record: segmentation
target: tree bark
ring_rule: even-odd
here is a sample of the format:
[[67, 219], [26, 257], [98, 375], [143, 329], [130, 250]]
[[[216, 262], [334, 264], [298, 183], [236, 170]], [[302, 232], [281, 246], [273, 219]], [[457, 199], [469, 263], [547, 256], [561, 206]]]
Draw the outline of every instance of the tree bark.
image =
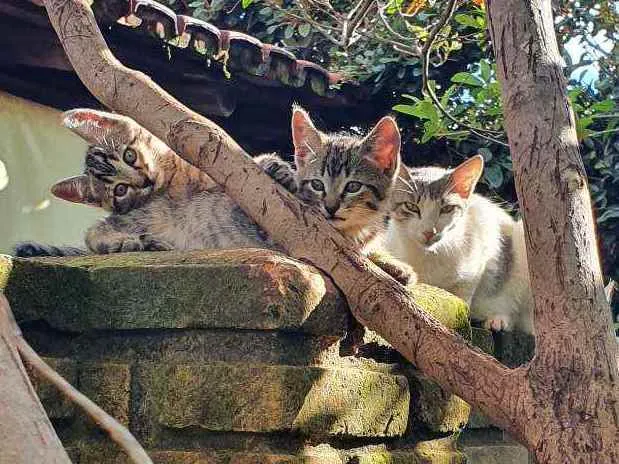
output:
[[529, 367], [527, 382], [534, 402], [521, 412], [531, 420], [525, 432], [539, 462], [617, 462], [619, 458], [619, 399], [616, 354], [617, 346], [612, 327], [610, 308], [605, 296], [586, 174], [580, 156], [573, 115], [566, 92], [566, 82], [554, 31], [550, 0], [489, 0], [487, 4], [489, 25], [497, 62], [497, 73], [502, 86], [502, 99], [518, 197], [524, 219], [530, 278], [535, 301], [536, 355]]
[[[548, 348], [528, 366], [511, 370], [467, 344], [463, 339], [451, 333], [424, 312], [396, 282], [355, 252], [354, 248], [320, 216], [271, 181], [227, 134], [214, 124], [180, 104], [143, 74], [123, 67], [110, 53], [85, 0], [44, 0], [50, 19], [78, 75], [93, 94], [107, 106], [133, 118], [163, 140], [186, 160], [199, 167], [224, 187], [229, 195], [292, 256], [309, 261], [329, 274], [347, 297], [352, 312], [359, 321], [381, 335], [428, 376], [477, 407], [495, 423], [517, 437], [544, 462], [565, 462], [549, 450], [557, 434], [577, 433], [566, 447], [585, 462], [616, 462], [617, 457], [607, 450], [617, 432], [617, 374], [613, 356], [617, 347], [608, 343], [610, 333], [608, 311], [605, 315], [596, 295], [602, 294], [592, 229], [581, 231], [583, 238], [577, 242], [567, 229], [564, 240], [572, 243], [561, 246], [544, 234], [543, 223], [538, 224], [539, 241], [527, 241], [537, 247], [533, 251], [548, 257], [557, 257], [562, 266], [564, 286], [555, 288], [559, 293], [549, 300], [556, 306], [547, 308], [538, 302], [548, 300], [536, 295], [539, 334], [550, 339], [538, 341], [546, 348], [562, 342], [561, 355], [553, 360]], [[586, 190], [577, 195], [570, 194], [548, 203], [527, 201], [524, 208], [525, 218], [534, 225], [536, 217], [549, 218], [548, 205], [552, 204], [554, 217], [566, 220], [568, 209], [591, 219]], [[597, 330], [590, 332], [570, 330], [576, 312], [561, 314], [561, 306], [583, 307], [596, 308], [576, 325]], [[590, 291], [585, 298], [596, 297], [591, 303], [579, 302], [569, 284]], [[531, 267], [539, 276], [548, 264], [542, 259], [532, 259]], [[559, 190], [566, 188], [561, 176], [550, 176], [546, 181]], [[583, 344], [566, 343], [565, 332], [569, 334]], [[565, 165], [565, 153], [557, 151], [558, 163]], [[544, 127], [548, 134], [560, 130], [560, 126], [549, 128], [548, 121]], [[584, 271], [569, 259], [585, 261]], [[547, 155], [539, 150], [535, 152], [544, 160]], [[534, 291], [539, 292], [539, 282], [535, 280]], [[565, 255], [571, 250], [581, 254]], [[586, 183], [581, 174], [578, 182]]]
[[0, 293], [0, 458], [0, 462], [15, 464], [70, 464], [71, 462], [55, 432], [30, 382], [17, 350], [16, 342], [20, 332], [15, 322], [9, 306], [4, 296]]

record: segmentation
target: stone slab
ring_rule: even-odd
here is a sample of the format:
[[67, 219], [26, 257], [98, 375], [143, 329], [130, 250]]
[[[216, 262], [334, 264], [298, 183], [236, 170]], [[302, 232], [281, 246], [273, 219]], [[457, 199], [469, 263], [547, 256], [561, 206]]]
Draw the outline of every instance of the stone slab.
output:
[[412, 367], [404, 371], [409, 382], [411, 393], [411, 403], [410, 420], [412, 424], [434, 432], [448, 433], [462, 430], [469, 420], [471, 409], [470, 405], [458, 396], [445, 391], [436, 383]]
[[529, 453], [525, 447], [515, 444], [489, 444], [480, 446], [467, 446], [463, 447], [463, 451], [467, 458], [471, 464], [530, 464]]
[[147, 424], [140, 430], [150, 432], [157, 427], [172, 429], [198, 428], [215, 432], [235, 431], [268, 433], [282, 431], [297, 431], [308, 436], [341, 435], [356, 437], [392, 437], [402, 435], [406, 430], [410, 399], [406, 377], [353, 369], [330, 369], [311, 367], [212, 364], [156, 365], [145, 363], [136, 368], [136, 378], [139, 385], [139, 400], [140, 422]]
[[266, 250], [244, 249], [189, 252], [130, 253], [63, 258], [9, 259], [5, 257], [0, 261], [0, 274], [6, 282], [5, 292], [18, 321], [43, 320], [59, 330], [82, 331], [94, 329], [224, 328], [268, 330], [301, 330], [320, 334], [341, 335], [346, 329], [348, 313], [345, 301], [331, 282], [313, 267], [278, 253]]
[[[74, 404], [61, 395], [57, 389], [39, 376], [36, 372], [32, 371], [27, 363], [24, 363], [27, 369], [32, 383], [41, 402], [50, 419], [68, 419], [74, 416], [75, 412], [75, 408]], [[77, 385], [77, 364], [74, 360], [68, 359], [43, 357], [42, 359], [68, 382], [73, 385]]]
[[[88, 363], [80, 364], [79, 371], [79, 387], [81, 391], [105, 411], [125, 426], [129, 426], [130, 410], [130, 390], [131, 378], [129, 365], [120, 363], [111, 363]], [[94, 425], [90, 421], [89, 424]]]
[[[335, 449], [327, 445], [309, 446], [295, 454], [251, 451], [216, 450], [147, 450], [154, 464], [462, 464], [466, 463], [464, 454], [453, 447], [444, 446], [441, 439], [420, 443], [415, 447], [397, 450], [389, 450], [380, 444], [356, 449]], [[129, 458], [113, 446], [90, 443], [80, 443], [71, 455], [76, 464], [130, 464]]]

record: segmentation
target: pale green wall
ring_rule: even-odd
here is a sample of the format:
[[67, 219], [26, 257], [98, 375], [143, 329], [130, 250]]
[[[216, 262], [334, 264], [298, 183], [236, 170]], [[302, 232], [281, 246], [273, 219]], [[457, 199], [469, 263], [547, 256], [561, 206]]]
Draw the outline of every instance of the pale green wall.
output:
[[16, 242], [22, 240], [34, 240], [52, 244], [82, 245], [82, 232], [102, 214], [95, 209], [55, 199], [49, 192], [51, 185], [59, 179], [78, 174], [82, 171], [86, 143], [60, 125], [60, 111], [0, 92], [0, 160], [5, 164], [10, 183], [0, 192], [0, 253], [9, 251]]

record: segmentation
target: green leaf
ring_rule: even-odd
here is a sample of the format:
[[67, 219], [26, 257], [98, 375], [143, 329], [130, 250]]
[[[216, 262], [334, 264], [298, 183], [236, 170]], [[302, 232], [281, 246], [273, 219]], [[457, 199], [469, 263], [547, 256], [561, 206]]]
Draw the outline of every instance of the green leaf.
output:
[[254, 0], [242, 0], [241, 3], [243, 9], [245, 9], [249, 7], [252, 4]]
[[284, 38], [289, 39], [293, 37], [294, 33], [294, 27], [290, 25], [288, 25], [285, 30], [284, 33]]
[[428, 101], [421, 101], [413, 105], [397, 105], [393, 107], [393, 110], [406, 114], [418, 117], [418, 118], [423, 119], [434, 121], [438, 120], [438, 113], [436, 109], [432, 103]]
[[425, 143], [427, 142], [432, 138], [433, 138], [440, 128], [440, 124], [437, 124], [437, 121], [435, 121], [429, 120], [424, 123], [424, 131], [423, 135], [421, 139], [421, 143]]
[[591, 106], [591, 109], [595, 112], [610, 112], [614, 110], [615, 108], [615, 104], [611, 99], [607, 99], [596, 103]]
[[475, 18], [473, 16], [466, 14], [456, 14], [454, 17], [455, 21], [460, 24], [465, 26], [470, 27], [477, 29], [479, 29], [479, 25]]
[[577, 138], [580, 142], [587, 137], [591, 132], [591, 131], [587, 129], [594, 121], [592, 117], [586, 117], [584, 118], [577, 118], [576, 123]]
[[481, 87], [484, 85], [483, 81], [470, 73], [466, 72], [460, 72], [451, 77], [451, 81], [456, 83], [460, 83], [468, 85], [475, 87]]
[[483, 148], [479, 148], [478, 152], [482, 155], [483, 158], [486, 163], [490, 161], [493, 157], [493, 153], [487, 148], [485, 147], [481, 147]]
[[480, 63], [480, 72], [482, 80], [487, 82], [490, 78], [491, 74], [491, 69], [490, 65], [486, 60], [482, 60]]
[[198, 1], [193, 1], [187, 5], [191, 8], [196, 8], [201, 6], [204, 4], [204, 0], [196, 0]]
[[311, 31], [311, 27], [309, 24], [305, 23], [304, 23], [300, 25], [298, 29], [299, 34], [303, 37], [307, 37]]
[[502, 185], [504, 178], [503, 173], [499, 165], [493, 165], [486, 168], [484, 173], [484, 177], [488, 184], [493, 188], [498, 188]]
[[452, 84], [445, 92], [442, 97], [441, 96], [440, 102], [443, 107], [447, 107], [449, 100], [453, 94], [454, 94], [457, 89], [457, 86], [453, 85]]

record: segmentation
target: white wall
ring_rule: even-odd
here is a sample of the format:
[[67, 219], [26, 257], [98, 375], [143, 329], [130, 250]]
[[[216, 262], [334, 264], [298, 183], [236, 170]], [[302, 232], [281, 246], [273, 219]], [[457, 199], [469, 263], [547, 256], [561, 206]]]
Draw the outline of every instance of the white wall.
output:
[[103, 214], [96, 209], [55, 199], [49, 192], [51, 185], [59, 179], [79, 174], [83, 167], [86, 142], [60, 125], [60, 111], [0, 92], [0, 160], [4, 163], [9, 179], [8, 185], [0, 192], [0, 253], [8, 253], [17, 241], [34, 240], [57, 245], [83, 245], [83, 231]]

